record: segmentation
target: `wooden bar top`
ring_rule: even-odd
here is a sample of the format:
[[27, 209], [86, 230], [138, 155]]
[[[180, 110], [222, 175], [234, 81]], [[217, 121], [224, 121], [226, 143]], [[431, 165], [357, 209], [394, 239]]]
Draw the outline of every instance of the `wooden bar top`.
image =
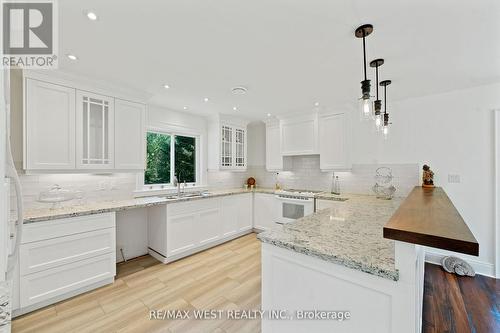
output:
[[479, 244], [459, 213], [442, 188], [438, 187], [431, 188], [415, 187], [384, 227], [383, 232], [384, 238], [422, 245], [466, 254], [478, 256], [479, 252]]

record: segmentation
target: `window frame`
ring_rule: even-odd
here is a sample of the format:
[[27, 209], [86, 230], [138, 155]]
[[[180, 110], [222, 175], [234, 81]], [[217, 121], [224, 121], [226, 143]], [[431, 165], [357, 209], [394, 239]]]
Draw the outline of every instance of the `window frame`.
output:
[[201, 178], [200, 176], [201, 168], [201, 162], [200, 158], [201, 154], [200, 149], [200, 135], [197, 134], [179, 131], [172, 131], [151, 127], [145, 129], [145, 152], [147, 152], [147, 136], [148, 133], [155, 133], [170, 136], [170, 183], [156, 184], [145, 184], [145, 174], [147, 167], [147, 153], [145, 156], [145, 169], [142, 173], [142, 186], [144, 190], [158, 190], [175, 188], [173, 185], [173, 181], [175, 174], [175, 137], [178, 136], [190, 137], [195, 139], [195, 182], [186, 182], [186, 185], [190, 187], [199, 186]]

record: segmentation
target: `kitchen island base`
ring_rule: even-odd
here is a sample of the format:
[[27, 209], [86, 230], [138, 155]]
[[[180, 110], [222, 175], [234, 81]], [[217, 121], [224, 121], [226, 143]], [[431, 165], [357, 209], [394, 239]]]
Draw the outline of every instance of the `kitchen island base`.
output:
[[[275, 311], [286, 310], [291, 319], [262, 319], [262, 332], [285, 333], [298, 332], [346, 332], [353, 333], [378, 332], [382, 333], [421, 332], [424, 268], [423, 248], [417, 245], [395, 241], [395, 266], [400, 276], [396, 281], [350, 268], [315, 257], [279, 247], [266, 243], [262, 243], [262, 310]], [[316, 315], [336, 311], [349, 313], [350, 318], [343, 320], [317, 318], [312, 320], [298, 319], [299, 311], [316, 311]]]

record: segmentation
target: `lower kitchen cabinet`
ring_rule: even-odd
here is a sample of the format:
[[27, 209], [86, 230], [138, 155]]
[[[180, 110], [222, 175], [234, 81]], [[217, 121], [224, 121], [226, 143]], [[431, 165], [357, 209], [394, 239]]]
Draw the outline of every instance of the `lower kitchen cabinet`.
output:
[[243, 193], [213, 198], [209, 198], [173, 203], [169, 203], [165, 206], [149, 207], [148, 212], [148, 241], [149, 253], [160, 261], [167, 263], [219, 244], [252, 231], [253, 226], [252, 203], [253, 198], [252, 193]]
[[254, 228], [262, 230], [267, 230], [272, 228], [276, 225], [276, 221], [278, 217], [277, 213], [279, 210], [279, 206], [274, 194], [270, 193], [255, 193], [253, 209], [254, 213]]
[[115, 212], [46, 221], [26, 224], [24, 228], [19, 251], [19, 261], [18, 270], [15, 275], [13, 293], [14, 315], [18, 315], [65, 299], [112, 282], [116, 273], [116, 267]]

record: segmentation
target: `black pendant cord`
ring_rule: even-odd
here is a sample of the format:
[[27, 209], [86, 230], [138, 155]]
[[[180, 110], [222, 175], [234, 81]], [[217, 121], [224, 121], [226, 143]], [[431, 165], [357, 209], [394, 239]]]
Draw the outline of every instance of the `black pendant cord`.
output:
[[362, 37], [363, 42], [363, 46], [364, 62], [364, 78], [365, 82], [367, 80], [367, 76], [366, 61], [366, 53], [365, 38], [365, 34], [363, 31], [363, 39]]
[[377, 63], [376, 68], [376, 100], [379, 100], [379, 90], [378, 85], [379, 87], [378, 69], [379, 65]]

